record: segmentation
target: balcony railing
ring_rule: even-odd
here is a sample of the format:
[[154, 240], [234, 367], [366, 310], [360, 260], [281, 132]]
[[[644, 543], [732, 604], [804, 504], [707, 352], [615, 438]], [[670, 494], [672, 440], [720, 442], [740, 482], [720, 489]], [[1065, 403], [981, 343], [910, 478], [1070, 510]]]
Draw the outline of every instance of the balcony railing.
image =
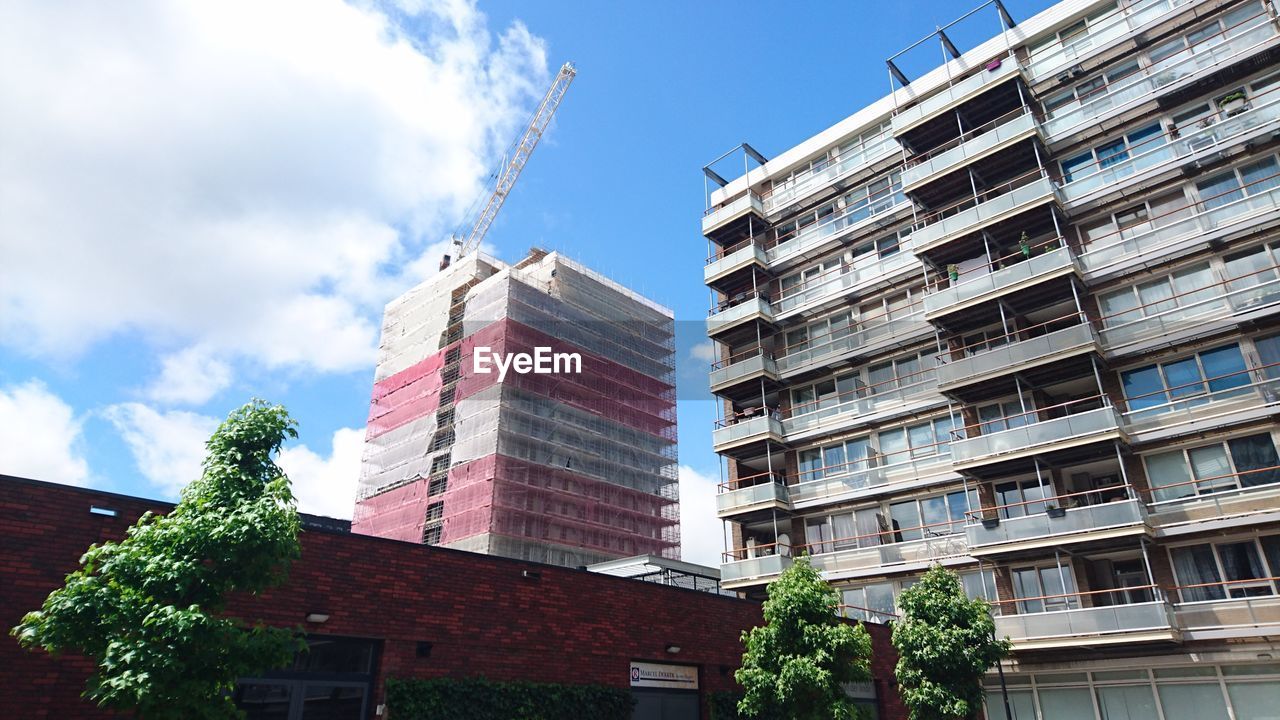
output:
[[900, 404], [936, 389], [937, 382], [933, 368], [894, 378], [873, 385], [861, 387], [810, 403], [794, 406], [784, 416], [783, 429], [789, 435], [818, 427], [830, 419], [848, 414], [869, 415], [892, 405]]
[[1057, 188], [1051, 179], [1041, 175], [1039, 169], [982, 192], [977, 198], [972, 198], [919, 219], [920, 226], [911, 237], [919, 254], [936, 248], [967, 233], [972, 232], [1003, 218], [1057, 198]]
[[[716, 499], [718, 515], [722, 517], [760, 508], [789, 507], [788, 487], [782, 482], [782, 475], [766, 473], [762, 476], [755, 476], [728, 483], [721, 483]], [[757, 484], [743, 485], [747, 481], [752, 481]]]
[[[1081, 266], [1088, 277], [1110, 272], [1129, 261], [1140, 261], [1147, 264], [1172, 248], [1192, 244], [1201, 247], [1210, 234], [1217, 235], [1235, 230], [1255, 220], [1271, 216], [1280, 205], [1280, 174], [1253, 181], [1242, 186], [1166, 212], [1137, 227], [1111, 233], [1091, 241], [1079, 258]], [[1209, 201], [1223, 201], [1218, 206], [1210, 208], [1203, 204]], [[1247, 192], [1247, 197], [1231, 199]]]
[[[1006, 344], [951, 360], [945, 354], [939, 357], [940, 363], [936, 369], [938, 386], [947, 388], [975, 382], [994, 376], [1015, 372], [1040, 364], [1048, 358], [1073, 354], [1097, 347], [1097, 337], [1087, 319], [1077, 314], [1072, 315], [997, 338]], [[1036, 337], [1027, 337], [1028, 332], [1043, 332]], [[1064, 327], [1059, 327], [1066, 323], [1075, 323]]]
[[1183, 601], [1173, 606], [1178, 623], [1191, 639], [1206, 638], [1237, 637], [1243, 635], [1275, 634], [1280, 627], [1280, 595], [1275, 594], [1280, 578], [1272, 577], [1246, 580], [1239, 580], [1191, 585], [1175, 588]]
[[708, 334], [712, 335], [721, 332], [748, 320], [755, 319], [773, 322], [772, 306], [768, 295], [757, 291], [748, 293], [712, 308], [707, 321]]
[[904, 243], [897, 253], [883, 258], [875, 257], [864, 259], [826, 271], [817, 277], [781, 292], [774, 304], [774, 313], [780, 317], [801, 308], [843, 295], [852, 289], [885, 279], [889, 274], [918, 265], [918, 260], [909, 250], [909, 244]]
[[780, 238], [773, 242], [766, 253], [769, 264], [781, 263], [799, 256], [811, 249], [862, 228], [875, 227], [877, 221], [892, 214], [896, 210], [908, 208], [910, 204], [899, 186], [869, 202], [848, 207], [800, 230], [793, 234]]
[[[1188, 332], [1213, 331], [1212, 321], [1250, 314], [1275, 305], [1280, 299], [1280, 266], [1273, 266], [1249, 274], [1177, 294], [1156, 303], [1151, 303], [1101, 318], [1105, 324], [1099, 335], [1107, 349], [1115, 351], [1150, 340], [1170, 341]], [[1184, 304], [1132, 320], [1122, 321], [1124, 316], [1151, 310], [1163, 303], [1180, 303]]]
[[851, 149], [829, 160], [827, 165], [804, 176], [783, 184], [775, 185], [771, 194], [764, 199], [764, 211], [772, 214], [871, 163], [883, 157], [887, 157], [901, 149], [897, 142], [887, 130], [881, 138]]
[[766, 583], [779, 575], [792, 565], [791, 548], [784, 544], [773, 543], [752, 548], [738, 549], [724, 554], [724, 560], [721, 566], [721, 585], [727, 587]]
[[932, 333], [932, 326], [924, 321], [922, 308], [907, 316], [863, 326], [857, 330], [816, 343], [784, 349], [784, 354], [777, 358], [779, 372], [786, 373], [829, 361], [833, 358], [849, 353], [872, 354], [882, 349], [906, 343]]
[[[1124, 413], [1125, 429], [1138, 440], [1148, 439], [1144, 434], [1185, 426], [1190, 426], [1197, 432], [1203, 432], [1216, 423], [1235, 423], [1269, 417], [1280, 402], [1280, 379], [1268, 376], [1280, 373], [1280, 363], [1275, 363], [1210, 377], [1125, 399], [1129, 407], [1142, 406]], [[1147, 403], [1161, 401], [1153, 405]]]
[[1016, 506], [1025, 507], [1031, 503], [1038, 506], [1053, 505], [1057, 509], [1051, 514], [1046, 511], [1019, 517], [1001, 518], [996, 522], [992, 519], [982, 524], [971, 524], [966, 527], [966, 536], [970, 547], [979, 548], [1009, 544], [1049, 540], [1060, 543], [1065, 536], [1085, 535], [1095, 532], [1127, 527], [1141, 526], [1145, 523], [1146, 515], [1143, 503], [1136, 499], [1097, 504], [1071, 505], [1090, 502], [1099, 495], [1095, 491], [1056, 496], [1028, 502], [985, 508], [972, 514], [980, 517]]
[[902, 182], [904, 188], [910, 188], [931, 177], [962, 166], [1004, 144], [1034, 135], [1037, 129], [1035, 119], [1027, 108], [1019, 108], [1014, 111], [970, 131], [953, 141], [931, 151], [926, 155], [910, 159], [911, 164], [902, 172]]
[[742, 196], [721, 207], [708, 210], [702, 220], [702, 230], [704, 235], [709, 234], [731, 221], [752, 211], [763, 218], [764, 212], [763, 202], [759, 196], [753, 192], [749, 191]]
[[717, 420], [713, 435], [713, 445], [717, 448], [748, 442], [752, 442], [768, 439], [780, 440], [783, 434], [780, 420], [776, 411], [761, 411], [767, 413], [745, 418], [736, 418], [732, 420]]
[[985, 88], [992, 87], [1009, 79], [1019, 73], [1020, 69], [1016, 60], [1010, 57], [1000, 58], [998, 66], [994, 61], [986, 67], [912, 106], [899, 111], [892, 119], [893, 132], [896, 137], [940, 112], [959, 104], [983, 92]]
[[1191, 155], [1210, 152], [1264, 133], [1280, 125], [1280, 93], [1270, 92], [1264, 103], [1259, 105], [1255, 97], [1255, 107], [1229, 118], [1181, 131], [1177, 139], [1161, 136], [1136, 150], [1131, 148], [1132, 157], [1087, 175], [1078, 176], [1061, 187], [1062, 197], [1068, 202], [1073, 202], [1100, 188], [1106, 188], [1109, 192], [1121, 189], [1123, 179]]
[[748, 377], [760, 374], [777, 374], [776, 364], [772, 356], [759, 347], [753, 349], [736, 355], [725, 361], [713, 364], [710, 376], [710, 385], [713, 390], [724, 387]]
[[1074, 254], [1065, 244], [1061, 238], [1056, 238], [1053, 245], [1043, 244], [1032, 250], [1033, 254], [1025, 259], [997, 270], [965, 279], [949, 286], [939, 288], [924, 297], [925, 317], [931, 319], [971, 303], [995, 298], [1031, 284], [1040, 282], [1051, 275], [1076, 268]]
[[767, 264], [766, 252], [761, 241], [752, 238], [747, 241], [709, 258], [704, 268], [704, 282], [709, 283], [732, 272], [749, 266], [754, 263], [763, 266]]
[[1250, 518], [1254, 516], [1276, 512], [1280, 498], [1280, 465], [1234, 473], [1224, 474], [1159, 486], [1145, 492], [1152, 501], [1147, 504], [1152, 524], [1167, 533], [1183, 528], [1194, 532], [1202, 522]]
[[[1092, 436], [1118, 434], [1121, 428], [1121, 418], [1105, 396], [1096, 396], [1039, 409], [1002, 419], [1005, 423], [1016, 419], [1033, 421], [1021, 426], [957, 440], [951, 444], [955, 464], [975, 464], [988, 460], [998, 460], [1001, 456], [1038, 450], [1051, 450], [1056, 445], [1069, 445], [1089, 441]], [[1036, 421], [1044, 413], [1053, 413], [1061, 416]], [[991, 422], [963, 429], [968, 433]]]
[[1061, 46], [1032, 53], [1025, 67], [1029, 77], [1037, 81], [1080, 63], [1103, 48], [1107, 43], [1125, 36], [1130, 32], [1172, 13], [1172, 11], [1187, 6], [1192, 0], [1141, 0], [1112, 12], [1108, 17], [1095, 19], [1089, 25], [1087, 34]]
[[[1135, 105], [1183, 79], [1211, 68], [1222, 67], [1273, 37], [1277, 31], [1264, 12], [1241, 23], [1146, 67], [1116, 83], [1103, 94], [1091, 96], [1084, 102], [1056, 110], [1042, 124], [1043, 133], [1053, 139], [1086, 124], [1095, 125], [1113, 112]], [[1218, 44], [1208, 47], [1216, 39]]]
[[830, 500], [847, 494], [929, 478], [935, 478], [941, 482], [959, 478], [951, 471], [949, 447], [941, 446], [931, 455], [873, 467], [865, 467], [866, 463], [846, 463], [835, 467], [821, 469], [821, 477], [807, 480], [804, 475], [814, 475], [818, 473], [803, 473], [799, 483], [789, 486], [790, 496], [794, 505], [813, 504]]
[[[810, 553], [812, 566], [822, 572], [833, 574], [842, 574], [896, 565], [935, 562], [942, 559], [968, 556], [968, 548], [964, 536], [960, 531], [961, 522], [945, 522], [810, 543], [797, 547], [798, 551]], [[898, 538], [920, 535], [919, 539], [903, 540]]]
[[[1091, 638], [1103, 639], [1109, 636], [1128, 634], [1152, 634], [1172, 638], [1177, 632], [1171, 607], [1163, 599], [1147, 602], [1066, 609], [1032, 613], [1004, 614], [995, 617], [997, 636], [1007, 637], [1014, 642], [1014, 646], [1030, 644], [1053, 644], [1056, 640], [1069, 645], [1089, 644]], [[1090, 593], [1079, 593], [1068, 596], [1051, 596], [1057, 598], [1114, 594], [1116, 591], [1097, 591]], [[1157, 588], [1150, 586], [1138, 588], [1126, 588], [1127, 591], [1141, 591], [1158, 592]], [[1026, 602], [1025, 599], [998, 603]]]

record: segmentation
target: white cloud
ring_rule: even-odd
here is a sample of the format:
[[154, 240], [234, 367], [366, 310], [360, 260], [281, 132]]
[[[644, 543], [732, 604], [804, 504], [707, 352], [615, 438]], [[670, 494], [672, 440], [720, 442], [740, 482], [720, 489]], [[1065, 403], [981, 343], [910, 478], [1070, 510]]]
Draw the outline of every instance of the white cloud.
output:
[[679, 467], [681, 530], [681, 558], [686, 561], [715, 567], [719, 567], [723, 550], [723, 524], [717, 519], [715, 499], [718, 482], [715, 478], [701, 473], [686, 464]]
[[364, 429], [342, 428], [333, 434], [331, 454], [326, 460], [303, 444], [284, 448], [276, 461], [289, 476], [301, 511], [331, 517], [348, 519], [352, 516], [361, 462], [365, 433]]
[[[137, 331], [167, 347], [200, 346], [205, 359], [175, 355], [173, 366], [196, 362], [203, 382], [149, 393], [154, 400], [195, 403], [228, 381], [226, 362], [242, 358], [269, 366], [344, 372], [373, 362], [378, 316], [385, 301], [434, 269], [439, 240], [480, 192], [489, 164], [515, 133], [548, 78], [543, 42], [516, 23], [494, 37], [474, 3], [461, 0], [406, 0], [401, 9], [422, 17], [390, 19], [374, 6], [330, 0], [179, 2], [156, 0], [107, 5], [87, 0], [69, 3], [0, 3], [0, 192], [0, 344], [41, 357], [67, 357], [122, 331]], [[409, 26], [429, 28], [427, 37], [409, 37]]]
[[167, 498], [176, 499], [181, 488], [201, 475], [201, 464], [206, 454], [205, 443], [218, 425], [218, 419], [184, 411], [161, 412], [140, 403], [123, 403], [108, 407], [104, 413], [124, 439], [140, 472], [149, 483], [162, 491]]
[[710, 341], [706, 341], [692, 346], [689, 353], [691, 358], [707, 363], [711, 363], [716, 360], [714, 343]]
[[148, 397], [161, 403], [202, 405], [231, 384], [232, 377], [231, 368], [227, 362], [212, 356], [207, 347], [194, 346], [161, 358], [161, 374], [145, 392]]
[[89, 467], [80, 450], [82, 442], [82, 421], [74, 416], [73, 409], [37, 380], [0, 388], [0, 473], [39, 480], [85, 486], [89, 480]]

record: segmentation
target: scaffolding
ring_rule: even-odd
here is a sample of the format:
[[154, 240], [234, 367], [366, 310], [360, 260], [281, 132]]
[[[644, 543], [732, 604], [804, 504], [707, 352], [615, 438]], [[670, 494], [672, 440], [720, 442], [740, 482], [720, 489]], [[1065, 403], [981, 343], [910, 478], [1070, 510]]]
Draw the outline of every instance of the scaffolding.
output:
[[[536, 251], [512, 268], [484, 256], [472, 256], [387, 306], [353, 529], [358, 532], [572, 566], [638, 554], [678, 558], [679, 539], [678, 482], [675, 427], [674, 320], [670, 311], [559, 255]], [[581, 371], [551, 374], [474, 372], [474, 352], [479, 346], [501, 355], [532, 352], [536, 347], [579, 354]]]

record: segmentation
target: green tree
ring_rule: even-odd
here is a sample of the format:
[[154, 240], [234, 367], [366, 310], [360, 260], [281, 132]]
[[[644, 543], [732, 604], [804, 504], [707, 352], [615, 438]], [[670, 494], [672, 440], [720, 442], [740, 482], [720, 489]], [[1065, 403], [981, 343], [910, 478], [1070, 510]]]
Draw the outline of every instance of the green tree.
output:
[[13, 631], [23, 646], [82, 653], [97, 662], [84, 694], [104, 707], [135, 712], [147, 720], [231, 718], [241, 717], [228, 696], [236, 678], [285, 664], [304, 644], [296, 630], [250, 626], [221, 614], [229, 591], [257, 593], [283, 580], [290, 561], [299, 555], [299, 520], [288, 479], [271, 458], [286, 437], [297, 437], [287, 410], [256, 400], [231, 413], [207, 442], [202, 475], [183, 489], [179, 503], [165, 517], [146, 513], [120, 541], [91, 546], [81, 559], [81, 568], [67, 576], [65, 585], [50, 594], [40, 610], [29, 613]]
[[801, 556], [776, 580], [768, 586], [768, 598], [763, 607], [765, 625], [744, 632], [742, 638], [745, 648], [742, 666], [734, 675], [746, 692], [738, 707], [739, 712], [747, 717], [784, 718], [791, 720], [838, 720], [860, 716], [842, 688], [845, 683], [869, 680], [870, 637], [864, 626], [851, 626], [837, 618], [838, 595], [811, 566], [807, 557]]
[[914, 585], [898, 596], [901, 618], [893, 623], [892, 641], [899, 654], [896, 675], [901, 696], [913, 720], [951, 720], [976, 717], [984, 700], [983, 679], [986, 672], [1009, 653], [1010, 641], [996, 639], [988, 603], [982, 599], [967, 599], [957, 575], [936, 564]]

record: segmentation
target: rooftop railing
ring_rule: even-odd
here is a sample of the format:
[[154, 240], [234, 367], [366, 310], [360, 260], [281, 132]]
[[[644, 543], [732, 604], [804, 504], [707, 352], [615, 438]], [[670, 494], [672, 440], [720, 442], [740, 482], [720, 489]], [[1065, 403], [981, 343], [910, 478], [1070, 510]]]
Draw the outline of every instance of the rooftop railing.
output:
[[981, 92], [984, 88], [997, 85], [1018, 74], [1020, 69], [1017, 60], [1011, 57], [1002, 57], [981, 66], [975, 73], [899, 112], [891, 119], [894, 135], [900, 134], [946, 108], [961, 102]]

